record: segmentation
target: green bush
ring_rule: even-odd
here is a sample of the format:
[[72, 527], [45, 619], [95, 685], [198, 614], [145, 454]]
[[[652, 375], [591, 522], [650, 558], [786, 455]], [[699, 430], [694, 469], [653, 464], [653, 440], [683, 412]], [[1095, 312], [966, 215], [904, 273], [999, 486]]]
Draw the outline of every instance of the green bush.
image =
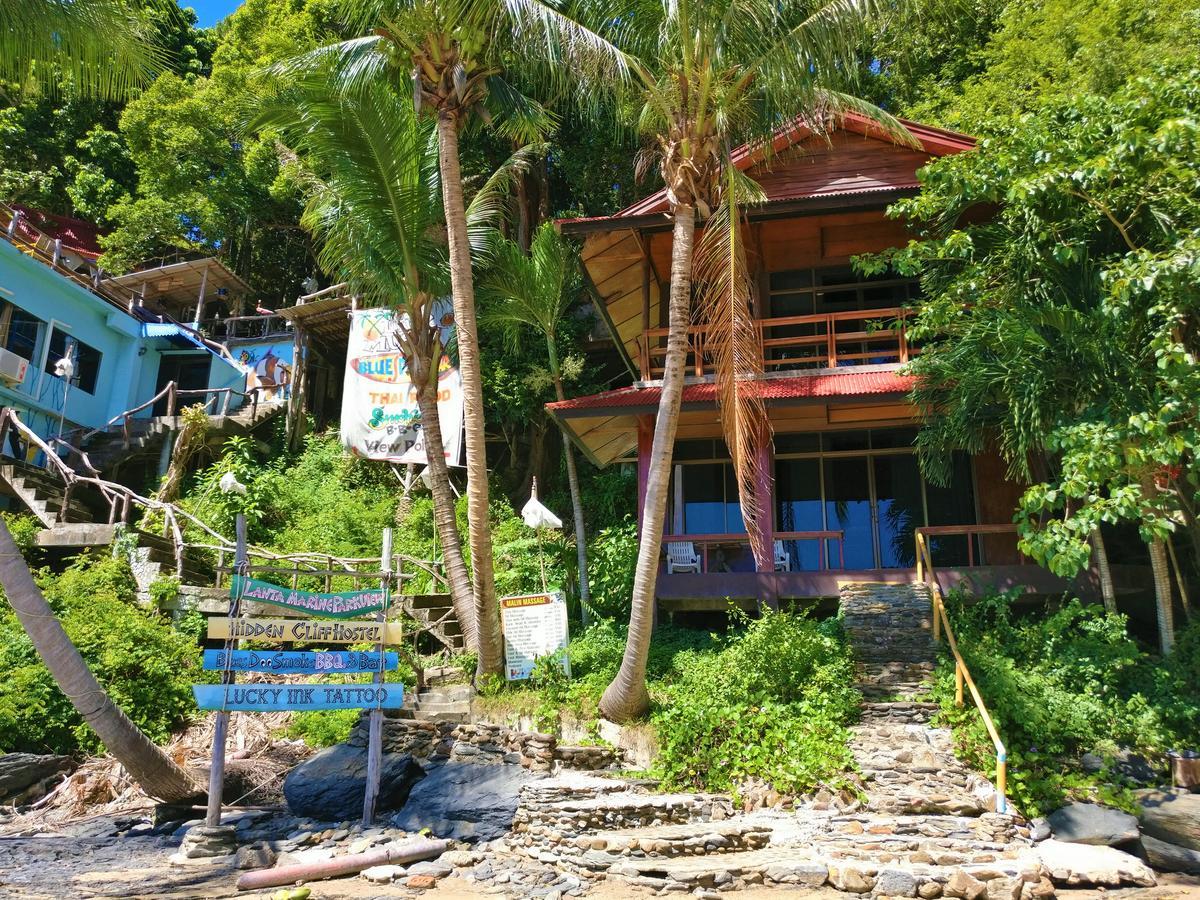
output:
[[853, 667], [848, 650], [836, 628], [823, 626], [804, 616], [766, 611], [760, 619], [746, 622], [744, 631], [728, 640], [719, 652], [688, 650], [674, 656], [671, 665], [676, 679], [659, 694], [652, 719], [660, 746], [654, 769], [667, 787], [735, 791], [743, 780], [753, 778], [763, 779], [783, 794], [799, 794], [821, 783], [836, 783], [851, 766], [846, 726], [857, 713], [859, 695], [853, 687]]
[[[1176, 745], [1192, 746], [1200, 737], [1200, 694], [1196, 690], [1194, 654], [1200, 642], [1200, 622], [1180, 633], [1180, 650], [1167, 664], [1142, 650], [1127, 634], [1125, 618], [1072, 599], [1046, 614], [1013, 618], [1011, 596], [998, 595], [971, 602], [953, 595], [947, 603], [962, 652], [1008, 750], [1010, 793], [1018, 807], [1028, 814], [1053, 810], [1069, 797], [1099, 797], [1122, 805], [1127, 799], [1102, 787], [1104, 779], [1081, 774], [1071, 760], [1084, 752], [1110, 754], [1123, 746], [1155, 758]], [[973, 704], [954, 706], [953, 662], [944, 657], [936, 673], [934, 695], [942, 706], [944, 719], [954, 727], [961, 754], [975, 766], [994, 775], [994, 750]]]
[[2, 512], [3, 519], [17, 547], [27, 561], [32, 563], [38, 559], [40, 551], [36, 543], [37, 534], [44, 527], [33, 515]]
[[[165, 743], [195, 708], [191, 688], [199, 672], [199, 650], [189, 636], [177, 632], [158, 614], [135, 605], [136, 586], [127, 562], [106, 555], [81, 556], [59, 576], [39, 572], [38, 583], [68, 635], [110, 697], [153, 741]], [[93, 752], [100, 749], [100, 742], [56, 685], [7, 602], [0, 609], [0, 668], [6, 675], [0, 683], [0, 752]]]
[[323, 748], [345, 741], [360, 716], [360, 710], [348, 709], [346, 710], [319, 710], [301, 711], [294, 713], [285, 732], [288, 737], [295, 739], [301, 739], [310, 747]]
[[638, 548], [637, 527], [633, 520], [627, 518], [623, 523], [602, 529], [590, 543], [588, 554], [588, 573], [592, 608], [596, 616], [627, 619], [629, 614]]

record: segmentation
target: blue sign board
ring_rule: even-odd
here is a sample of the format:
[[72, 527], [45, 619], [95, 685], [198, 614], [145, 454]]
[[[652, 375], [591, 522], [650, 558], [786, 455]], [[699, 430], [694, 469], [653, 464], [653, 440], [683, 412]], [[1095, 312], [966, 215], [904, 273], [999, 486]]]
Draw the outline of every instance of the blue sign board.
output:
[[381, 684], [311, 684], [193, 685], [193, 691], [198, 707], [204, 710], [224, 710], [264, 712], [333, 709], [399, 709], [403, 702], [403, 685], [398, 683]]
[[[367, 673], [379, 671], [379, 656], [378, 652], [332, 651], [324, 652], [235, 650], [230, 653], [224, 650], [205, 650], [203, 656], [203, 669], [212, 671], [259, 672], [278, 674], [316, 674]], [[384, 657], [384, 670], [397, 670], [399, 658], [396, 652], [385, 652]]]

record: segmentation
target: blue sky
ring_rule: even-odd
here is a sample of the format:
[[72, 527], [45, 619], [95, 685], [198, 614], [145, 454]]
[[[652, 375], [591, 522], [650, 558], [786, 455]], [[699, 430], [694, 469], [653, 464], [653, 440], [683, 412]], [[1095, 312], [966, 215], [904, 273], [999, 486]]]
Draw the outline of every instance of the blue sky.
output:
[[180, 7], [192, 7], [197, 14], [199, 27], [210, 27], [228, 15], [236, 8], [241, 5], [242, 0], [179, 0]]

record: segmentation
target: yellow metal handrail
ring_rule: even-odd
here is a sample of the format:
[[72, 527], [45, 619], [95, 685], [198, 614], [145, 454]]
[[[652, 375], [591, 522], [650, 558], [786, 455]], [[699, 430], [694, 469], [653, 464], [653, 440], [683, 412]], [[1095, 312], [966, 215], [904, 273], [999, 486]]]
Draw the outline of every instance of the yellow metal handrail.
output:
[[[979, 690], [960, 652], [957, 640], [948, 617], [934, 567], [925, 529], [918, 527], [915, 531], [917, 579], [929, 585], [932, 601], [933, 623], [933, 634], [935, 641], [939, 639], [943, 628], [946, 640], [955, 662], [956, 706], [964, 706], [964, 682], [969, 690], [996, 752], [996, 813], [1007, 813], [1006, 789], [1007, 783], [1007, 752]], [[965, 525], [961, 532], [970, 538], [970, 527]], [[950, 529], [940, 527], [939, 532], [944, 533]]]

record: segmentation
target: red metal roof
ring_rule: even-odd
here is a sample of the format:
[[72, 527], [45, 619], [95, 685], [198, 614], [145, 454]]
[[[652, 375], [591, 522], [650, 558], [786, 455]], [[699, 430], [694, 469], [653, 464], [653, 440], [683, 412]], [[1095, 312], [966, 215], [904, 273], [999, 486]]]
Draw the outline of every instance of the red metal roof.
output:
[[[906, 393], [915, 386], [915, 378], [892, 370], [767, 378], [753, 383], [765, 400], [786, 400], [812, 398], [835, 398]], [[652, 407], [658, 404], [661, 391], [659, 387], [628, 387], [546, 404], [553, 413], [568, 414], [586, 410], [617, 410], [630, 407]], [[685, 385], [682, 403], [717, 403], [717, 386], [713, 382]]]
[[[765, 164], [766, 148], [759, 145], [745, 144], [733, 152], [733, 161], [740, 170], [754, 170], [754, 177], [763, 188], [769, 202], [855, 195], [918, 188], [919, 184], [915, 174], [930, 158], [969, 150], [975, 146], [975, 140], [968, 136], [901, 119], [915, 141], [915, 147], [899, 144], [866, 117], [851, 113], [843, 118], [826, 143], [801, 153], [786, 153], [788, 149], [814, 135], [808, 125], [797, 124], [779, 133], [771, 145], [774, 158]], [[670, 209], [663, 189], [610, 216], [559, 220], [561, 224], [613, 221], [665, 212]]]
[[16, 203], [12, 206], [22, 214], [18, 228], [24, 238], [30, 241], [36, 241], [38, 236], [34, 228], [52, 239], [61, 239], [63, 249], [93, 260], [99, 257], [103, 251], [99, 244], [99, 238], [102, 232], [97, 225], [78, 219], [37, 210]]

